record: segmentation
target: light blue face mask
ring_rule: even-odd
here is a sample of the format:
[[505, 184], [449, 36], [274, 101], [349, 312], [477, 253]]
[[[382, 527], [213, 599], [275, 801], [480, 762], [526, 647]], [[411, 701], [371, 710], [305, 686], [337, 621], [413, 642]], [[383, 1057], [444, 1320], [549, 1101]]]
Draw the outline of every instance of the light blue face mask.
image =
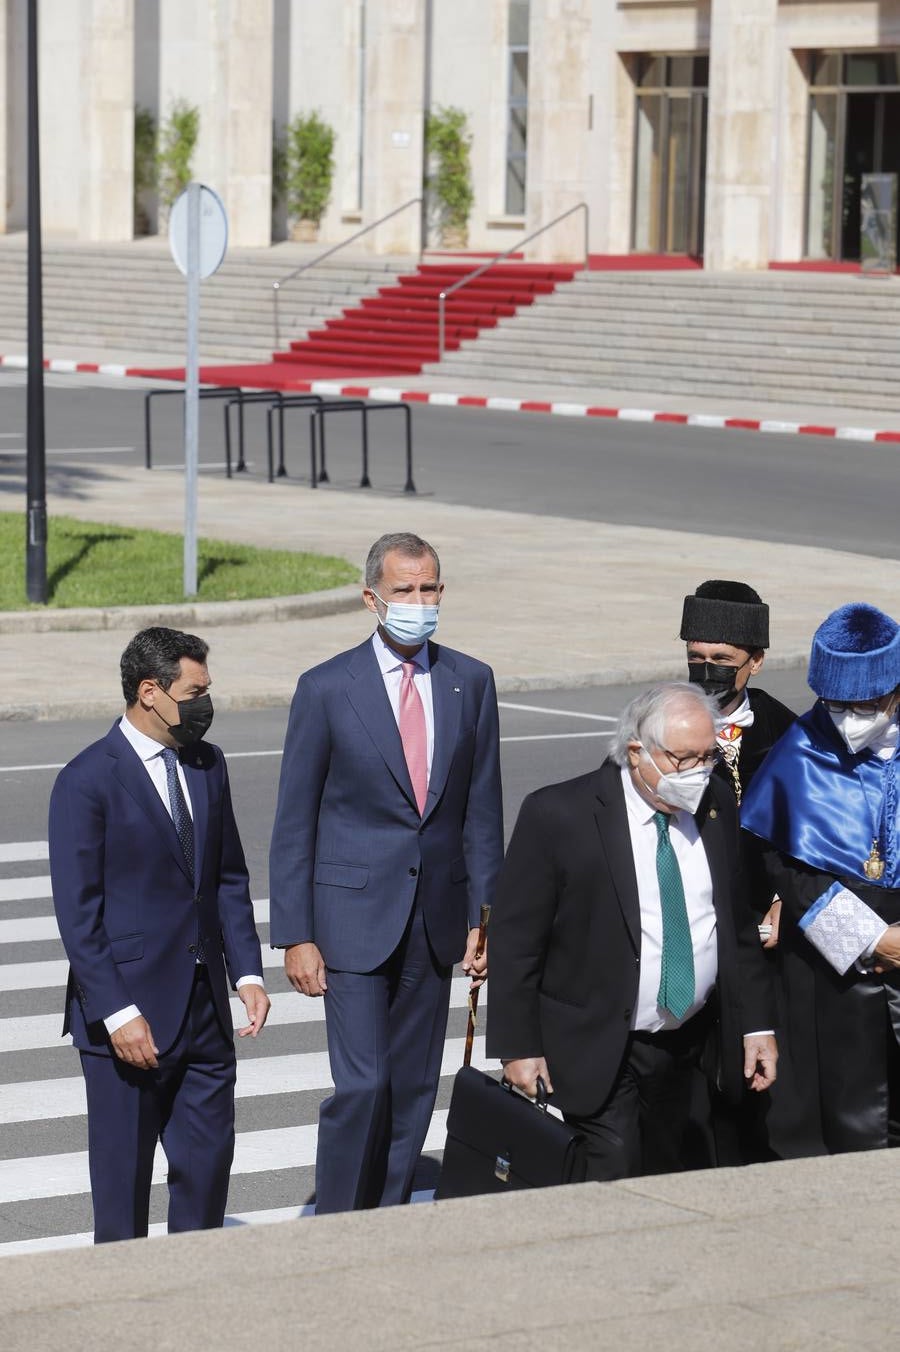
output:
[[377, 600], [386, 608], [386, 616], [379, 621], [389, 637], [402, 646], [420, 646], [429, 639], [436, 629], [438, 621], [439, 606], [435, 604], [425, 605], [409, 603], [386, 602], [373, 590]]

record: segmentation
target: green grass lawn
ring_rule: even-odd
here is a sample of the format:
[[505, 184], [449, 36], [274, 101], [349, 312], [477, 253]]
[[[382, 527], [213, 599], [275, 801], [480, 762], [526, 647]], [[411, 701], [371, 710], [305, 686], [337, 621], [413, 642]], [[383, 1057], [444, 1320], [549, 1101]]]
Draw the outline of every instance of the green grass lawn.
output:
[[[47, 561], [49, 605], [60, 608], [173, 603], [183, 601], [183, 541], [181, 536], [53, 516], [49, 519]], [[309, 593], [359, 581], [359, 570], [337, 557], [290, 551], [261, 549], [243, 545], [199, 539], [198, 544], [198, 598], [202, 601], [238, 600]], [[0, 513], [0, 611], [28, 608], [25, 586], [25, 513]]]

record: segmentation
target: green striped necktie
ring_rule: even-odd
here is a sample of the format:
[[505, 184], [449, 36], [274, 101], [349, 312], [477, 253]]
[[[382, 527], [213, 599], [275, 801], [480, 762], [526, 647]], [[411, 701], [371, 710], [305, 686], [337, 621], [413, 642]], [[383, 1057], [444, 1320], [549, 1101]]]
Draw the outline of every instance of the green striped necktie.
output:
[[656, 863], [661, 905], [663, 930], [661, 976], [658, 998], [659, 1006], [668, 1010], [677, 1019], [682, 1020], [694, 1001], [695, 991], [694, 963], [691, 935], [680, 868], [669, 835], [669, 815], [661, 812], [655, 812], [654, 819], [658, 833]]

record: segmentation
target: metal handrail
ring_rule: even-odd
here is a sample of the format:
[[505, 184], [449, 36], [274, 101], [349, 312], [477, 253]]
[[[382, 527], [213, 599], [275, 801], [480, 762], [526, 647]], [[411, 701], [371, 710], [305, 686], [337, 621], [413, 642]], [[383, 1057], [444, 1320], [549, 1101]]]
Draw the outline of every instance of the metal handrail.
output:
[[585, 268], [589, 262], [589, 208], [587, 202], [580, 202], [513, 245], [506, 251], [466, 275], [446, 290], [439, 293], [438, 301], [439, 309], [439, 344], [438, 361], [443, 359], [445, 348], [445, 309], [447, 299], [459, 290], [545, 232], [578, 211], [584, 211], [584, 244]]
[[[414, 205], [422, 206], [423, 198], [419, 196], [409, 200], [353, 234], [308, 262], [301, 265], [272, 284], [273, 296], [275, 344], [276, 349], [280, 348], [279, 299], [279, 292], [285, 284], [356, 241], [388, 220]], [[421, 261], [423, 245], [420, 237], [419, 257]]]

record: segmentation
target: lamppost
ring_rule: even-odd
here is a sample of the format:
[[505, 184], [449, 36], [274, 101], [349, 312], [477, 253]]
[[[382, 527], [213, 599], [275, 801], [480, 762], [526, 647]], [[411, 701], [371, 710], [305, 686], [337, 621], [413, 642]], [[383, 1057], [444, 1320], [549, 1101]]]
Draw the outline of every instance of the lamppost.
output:
[[27, 169], [28, 179], [27, 202], [28, 224], [27, 306], [28, 310], [27, 397], [27, 469], [26, 590], [29, 601], [47, 604], [47, 535], [43, 352], [41, 231], [38, 101], [38, 55], [37, 0], [28, 0], [27, 23]]

